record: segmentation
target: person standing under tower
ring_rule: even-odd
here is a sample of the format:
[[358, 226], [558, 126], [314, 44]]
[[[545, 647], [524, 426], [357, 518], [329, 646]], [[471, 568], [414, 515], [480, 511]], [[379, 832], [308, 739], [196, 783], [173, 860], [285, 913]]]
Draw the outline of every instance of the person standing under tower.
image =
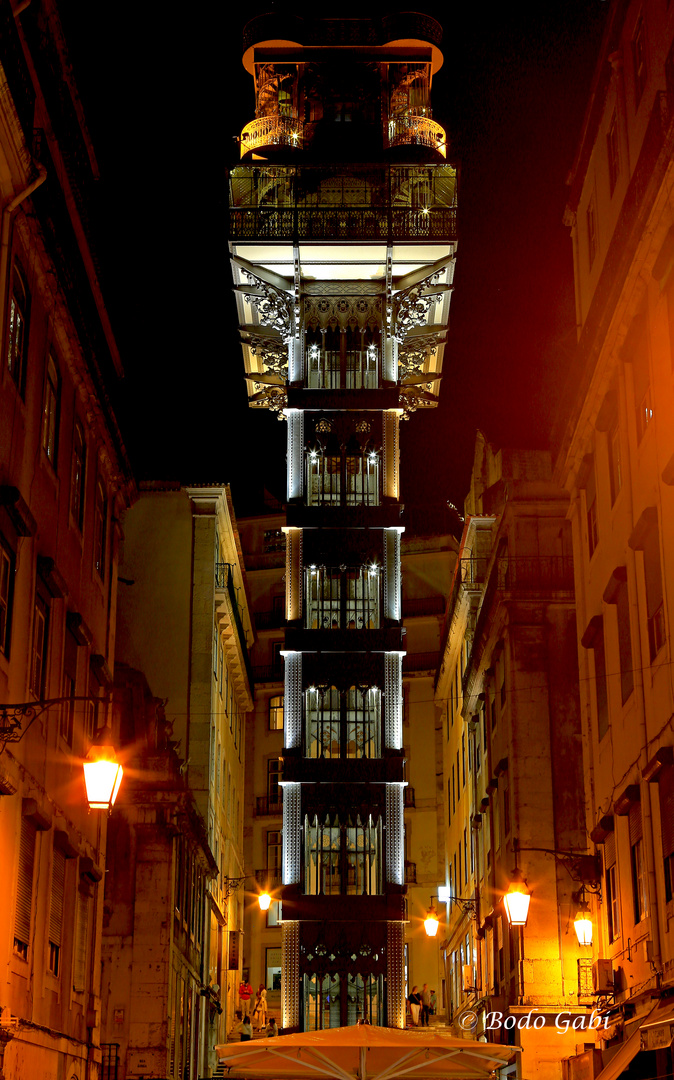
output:
[[427, 983], [424, 983], [422, 988], [421, 997], [421, 1002], [422, 1006], [421, 1011], [421, 1026], [429, 1026], [430, 1009], [431, 1001], [431, 995]]

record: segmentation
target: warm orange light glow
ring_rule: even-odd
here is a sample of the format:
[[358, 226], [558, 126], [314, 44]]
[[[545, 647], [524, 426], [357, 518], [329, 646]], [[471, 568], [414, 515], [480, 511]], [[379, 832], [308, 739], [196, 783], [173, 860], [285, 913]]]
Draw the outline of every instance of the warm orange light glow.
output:
[[428, 911], [424, 924], [426, 934], [430, 937], [435, 937], [438, 931], [439, 922], [436, 910], [435, 910], [432, 901], [431, 906]]
[[578, 941], [581, 946], [592, 946], [593, 928], [590, 914], [589, 905], [584, 900], [579, 904], [579, 909], [574, 921], [574, 927]]
[[510, 926], [526, 926], [530, 901], [531, 897], [520, 871], [516, 868], [508, 890], [504, 896], [504, 905]]
[[117, 760], [115, 749], [112, 743], [112, 732], [106, 727], [100, 733], [96, 741], [91, 747], [83, 765], [86, 792], [89, 809], [111, 810], [117, 796], [123, 775], [123, 769]]
[[265, 893], [260, 894], [258, 898], [259, 906], [262, 911], [266, 911], [269, 909], [271, 902], [271, 897], [268, 892], [263, 892]]

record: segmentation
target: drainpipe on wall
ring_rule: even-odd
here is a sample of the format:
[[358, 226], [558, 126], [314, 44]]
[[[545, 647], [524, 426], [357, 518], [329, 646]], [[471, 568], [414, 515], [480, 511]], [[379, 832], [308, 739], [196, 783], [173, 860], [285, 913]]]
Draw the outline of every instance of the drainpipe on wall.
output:
[[0, 341], [4, 341], [4, 317], [5, 311], [4, 298], [6, 294], [10, 239], [10, 232], [11, 216], [18, 206], [36, 190], [47, 179], [47, 171], [44, 165], [37, 163], [36, 167], [38, 175], [26, 188], [14, 197], [2, 210], [2, 218], [0, 226]]

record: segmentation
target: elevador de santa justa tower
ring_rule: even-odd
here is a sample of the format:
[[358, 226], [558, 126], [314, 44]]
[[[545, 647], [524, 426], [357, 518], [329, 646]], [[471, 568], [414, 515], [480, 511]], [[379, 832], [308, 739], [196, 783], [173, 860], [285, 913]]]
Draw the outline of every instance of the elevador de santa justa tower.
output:
[[400, 570], [399, 421], [437, 403], [456, 250], [456, 170], [447, 162], [446, 132], [431, 118], [431, 80], [442, 64], [440, 25], [428, 16], [405, 12], [370, 18], [307, 18], [277, 13], [256, 16], [245, 26], [243, 65], [254, 80], [256, 115], [241, 133], [241, 161], [229, 173], [231, 257], [250, 406], [272, 409], [287, 419], [287, 487], [282, 896], [282, 1025], [287, 1031], [342, 1026], [366, 1017], [370, 1023], [400, 1028], [405, 1026], [404, 937], [406, 906], [404, 867], [403, 635]]

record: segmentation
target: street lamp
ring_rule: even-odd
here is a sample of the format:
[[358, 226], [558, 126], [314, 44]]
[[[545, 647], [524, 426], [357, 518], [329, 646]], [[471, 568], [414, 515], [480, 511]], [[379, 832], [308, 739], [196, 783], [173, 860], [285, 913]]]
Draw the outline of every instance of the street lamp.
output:
[[262, 911], [267, 911], [270, 907], [272, 899], [269, 893], [265, 891], [258, 896], [258, 900], [259, 906]]
[[[83, 763], [85, 786], [89, 810], [98, 809], [110, 811], [118, 793], [124, 770], [117, 760], [110, 727], [106, 725], [98, 733]], [[0, 748], [9, 743], [18, 743], [28, 731], [34, 720], [53, 705], [70, 704], [77, 700], [100, 705], [101, 699], [89, 696], [66, 696], [58, 698], [17, 704], [5, 704], [0, 706]]]
[[433, 903], [434, 896], [431, 896], [431, 903], [424, 922], [425, 931], [428, 937], [435, 937], [437, 934], [439, 926], [439, 921], [437, 913]]
[[508, 921], [511, 927], [526, 927], [531, 896], [521, 872], [516, 864], [508, 889], [503, 898], [505, 908]]
[[89, 809], [101, 809], [110, 812], [117, 796], [123, 775], [123, 769], [117, 760], [112, 738], [112, 732], [109, 726], [104, 726], [97, 735], [83, 764], [85, 785]]
[[585, 890], [584, 885], [579, 892], [574, 894], [573, 897], [578, 903], [578, 911], [574, 920], [574, 927], [577, 937], [579, 945], [584, 946], [592, 946], [593, 928], [590, 913], [590, 909], [585, 897]]
[[[253, 875], [244, 875], [237, 877], [223, 876], [222, 883], [224, 894], [224, 899], [227, 900], [232, 893], [244, 885], [246, 880]], [[258, 894], [258, 902], [260, 910], [267, 911], [271, 905], [272, 899], [271, 895], [266, 890]]]

